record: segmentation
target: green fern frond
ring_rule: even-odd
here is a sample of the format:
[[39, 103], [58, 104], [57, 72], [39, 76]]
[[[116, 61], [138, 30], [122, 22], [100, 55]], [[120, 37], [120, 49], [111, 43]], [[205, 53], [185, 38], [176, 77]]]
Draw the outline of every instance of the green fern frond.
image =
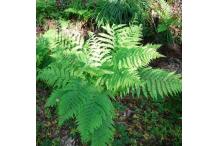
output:
[[101, 41], [102, 41], [100, 37], [95, 37], [97, 36], [93, 35], [92, 36], [89, 40], [88, 45], [89, 43], [89, 64], [92, 66], [96, 67], [100, 66], [105, 62], [107, 61], [112, 57], [109, 55], [110, 51], [110, 50], [105, 47], [107, 46], [102, 45]]
[[117, 68], [116, 67], [113, 74], [102, 75], [104, 76], [100, 77], [99, 77], [96, 83], [97, 85], [101, 85], [107, 87], [105, 88], [113, 93], [120, 94], [121, 96], [130, 93], [130, 89], [131, 87], [136, 85], [140, 83], [140, 78], [137, 71], [136, 70], [128, 69], [124, 69], [120, 70]]
[[114, 47], [108, 47], [110, 48], [116, 49], [123, 48], [128, 48], [137, 47], [141, 45], [140, 41], [142, 40], [142, 26], [135, 25], [128, 27], [127, 28], [125, 24], [121, 24], [119, 25], [112, 25], [111, 27], [108, 25], [102, 27], [106, 32], [107, 33], [103, 35], [101, 32], [100, 37], [101, 35], [100, 40], [102, 41], [101, 43], [109, 44], [109, 45]]
[[[70, 30], [61, 28], [58, 28], [58, 30], [52, 29], [50, 29], [42, 36], [49, 41], [49, 48], [51, 52], [54, 52], [61, 51], [69, 49], [70, 50], [81, 51], [84, 45], [84, 39], [81, 33], [77, 31]], [[67, 25], [69, 24], [64, 24]]]
[[92, 135], [96, 129], [100, 128], [103, 124], [103, 121], [108, 119], [111, 121], [110, 125], [112, 124], [112, 120], [114, 113], [113, 115], [114, 110], [113, 106], [110, 100], [107, 96], [106, 94], [100, 93], [98, 96], [98, 92], [94, 94], [96, 95], [88, 95], [90, 96], [87, 101], [83, 106], [77, 115], [76, 114], [78, 124], [78, 128], [81, 134], [82, 140], [86, 142], [88, 142], [90, 139], [90, 134]]
[[129, 27], [125, 27], [117, 29], [116, 30], [115, 35], [117, 40], [120, 40], [118, 41], [117, 42], [117, 47], [119, 47], [124, 48], [122, 47], [129, 48], [136, 47], [140, 45], [141, 45], [142, 37], [143, 36], [142, 33], [142, 26], [140, 25], [133, 25]]
[[92, 144], [91, 142], [91, 146], [106, 146], [110, 144], [112, 142], [114, 133], [115, 131], [115, 129], [111, 123], [113, 123], [113, 121], [112, 120], [107, 118], [106, 120], [103, 120], [103, 122], [101, 126], [97, 129], [94, 132], [91, 138]]
[[79, 16], [77, 17], [82, 18], [86, 20], [91, 19], [94, 15], [94, 11], [92, 10], [80, 8], [76, 6], [73, 6], [69, 8], [64, 11], [67, 15], [73, 14]]
[[61, 96], [60, 103], [58, 105], [58, 114], [59, 118], [57, 119], [59, 119], [58, 123], [59, 125], [63, 125], [65, 121], [73, 117], [76, 113], [81, 108], [82, 102], [84, 102], [85, 99], [82, 97], [81, 96], [79, 92], [74, 90], [72, 90], [67, 92]]
[[45, 38], [41, 36], [38, 39], [37, 37], [36, 44], [36, 65], [38, 70], [39, 70], [47, 66], [51, 61], [51, 59], [49, 55], [50, 55], [49, 44], [49, 43], [48, 39]]
[[62, 92], [64, 91], [60, 89], [57, 89], [53, 91], [49, 97], [46, 103], [45, 107], [53, 107], [57, 105], [57, 101], [58, 103], [60, 99], [61, 96], [62, 98], [62, 95], [66, 92]]
[[67, 84], [71, 79], [70, 68], [69, 70], [68, 66], [62, 66], [62, 64], [52, 64], [50, 65], [49, 66], [49, 67], [41, 71], [40, 72], [37, 78], [41, 80], [46, 81], [47, 84], [54, 87], [60, 88], [66, 86]]
[[[62, 30], [59, 34], [59, 38], [58, 40], [59, 44], [63, 44], [64, 45], [68, 43], [69, 49], [71, 49], [77, 51], [81, 51], [83, 49], [84, 43], [84, 39], [81, 33], [81, 32], [69, 29], [66, 29]], [[65, 47], [66, 49], [66, 46], [62, 46]]]
[[[96, 18], [95, 19], [96, 21], [98, 26], [101, 26], [107, 24], [113, 24], [111, 23], [118, 24], [127, 24], [132, 21], [136, 16], [140, 17], [141, 13], [139, 12], [141, 11], [138, 0], [133, 1], [131, 0], [118, 0], [110, 0], [104, 1], [105, 0], [96, 2], [95, 14]], [[93, 3], [92, 4], [93, 6]]]
[[156, 50], [159, 46], [155, 45], [146, 45], [145, 47], [131, 48], [120, 48], [113, 56], [113, 61], [114, 65], [117, 65], [119, 69], [124, 68], [138, 68], [143, 66], [147, 66], [151, 61], [157, 58], [162, 57]]
[[[115, 59], [115, 64], [118, 64], [123, 67], [123, 61], [127, 63], [126, 64], [124, 63], [124, 66], [132, 67], [133, 65], [139, 67], [143, 65], [148, 65], [149, 61], [156, 58], [161, 57], [156, 51], [156, 49], [160, 46], [154, 45], [150, 45], [140, 48], [139, 48], [142, 35], [141, 32], [141, 26], [137, 26], [127, 27], [126, 26], [121, 24], [122, 25], [114, 25], [111, 27], [107, 25], [103, 27], [106, 32], [107, 33], [99, 33], [97, 36], [93, 35], [89, 41], [90, 53], [89, 57], [92, 65], [98, 67], [96, 66], [101, 66], [104, 62], [109, 61], [112, 57], [112, 52], [116, 52], [114, 56], [113, 54], [114, 61]], [[135, 48], [137, 49], [132, 49]], [[122, 59], [124, 60], [119, 60]]]
[[[114, 116], [114, 109], [112, 104], [106, 93], [100, 91], [100, 90], [81, 80], [72, 80], [67, 86], [61, 89], [56, 90], [49, 98], [46, 105], [51, 106], [58, 105], [59, 125], [61, 125], [67, 120], [75, 116], [78, 124], [78, 129], [81, 135], [82, 140], [85, 142], [92, 140], [92, 143], [97, 143], [101, 145], [104, 145], [110, 141], [114, 132], [113, 127], [113, 123], [112, 119]], [[100, 134], [105, 134], [106, 131], [107, 135], [100, 141], [95, 141], [96, 135]]]
[[155, 99], [159, 97], [169, 96], [170, 95], [172, 96], [179, 93], [182, 89], [181, 82], [181, 75], [175, 74], [174, 72], [170, 72], [159, 69], [145, 68], [139, 71], [141, 78], [143, 82], [142, 83], [143, 92], [146, 96], [149, 95]]
[[57, 45], [57, 38], [58, 34], [56, 30], [54, 29], [50, 29], [44, 33], [43, 36], [43, 37], [49, 41], [49, 48], [51, 52], [54, 52], [54, 50]]
[[168, 19], [172, 17], [172, 11], [170, 5], [164, 0], [159, 0], [156, 2], [160, 5], [161, 9], [156, 11], [158, 12], [159, 16], [160, 15], [162, 19]]

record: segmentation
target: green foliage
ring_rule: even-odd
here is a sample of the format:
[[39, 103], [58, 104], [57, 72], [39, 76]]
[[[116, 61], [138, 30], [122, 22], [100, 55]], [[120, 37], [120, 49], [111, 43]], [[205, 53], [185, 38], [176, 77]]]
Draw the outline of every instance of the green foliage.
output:
[[[162, 99], [155, 100], [149, 99], [145, 100], [141, 98], [137, 98], [133, 99], [129, 97], [120, 100], [114, 104], [118, 111], [117, 113], [118, 115], [116, 119], [116, 125], [115, 123], [116, 132], [114, 141], [112, 145], [115, 146], [124, 146], [128, 145], [135, 146], [154, 146], [158, 145], [162, 146], [169, 145], [177, 146], [181, 146], [182, 133], [181, 120], [181, 99], [182, 99], [180, 94], [173, 97], [169, 97]], [[128, 117], [128, 111], [131, 110], [131, 114]]]
[[[161, 141], [156, 143], [156, 145], [165, 145], [162, 141], [171, 139], [174, 145], [181, 145], [181, 129], [175, 121], [181, 116], [176, 113], [177, 108], [176, 103], [169, 101], [158, 103], [161, 100], [168, 99], [168, 96], [174, 96], [176, 100], [178, 95], [181, 91], [181, 75], [180, 75], [163, 70], [149, 67], [150, 62], [160, 57], [165, 57], [156, 50], [161, 46], [158, 44], [153, 44], [141, 45], [145, 42], [161, 43], [162, 44], [181, 43], [181, 34], [174, 31], [181, 30], [181, 18], [174, 14], [172, 10], [173, 1], [157, 0], [70, 0], [59, 1], [61, 5], [58, 5], [56, 0], [36, 0], [37, 22], [37, 26], [42, 26], [46, 20], [75, 19], [83, 19], [87, 25], [86, 28], [81, 27], [82, 32], [92, 28], [94, 32], [90, 32], [88, 40], [78, 31], [73, 30], [67, 21], [57, 21], [57, 30], [49, 30], [37, 38], [36, 46], [37, 72], [37, 80], [43, 80], [52, 90], [45, 106], [52, 107], [57, 109], [58, 121], [56, 125], [62, 126], [67, 121], [76, 122], [66, 125], [70, 127], [73, 125], [74, 135], [79, 134], [83, 143], [94, 146], [119, 145], [145, 145], [144, 141], [147, 131], [150, 137], [154, 137]], [[146, 107], [156, 105], [151, 109], [138, 109], [139, 113], [144, 113], [144, 117], [131, 117], [131, 120], [137, 120], [142, 122], [146, 130], [140, 133], [136, 127], [132, 132], [129, 126], [139, 125], [135, 123], [128, 123], [128, 125], [114, 123], [116, 104], [113, 108], [114, 99], [124, 99], [129, 94], [140, 97], [146, 97], [146, 100], [141, 100], [147, 103]], [[52, 136], [43, 136], [46, 140], [41, 141], [37, 140], [37, 145], [60, 145], [60, 138], [54, 143]], [[37, 125], [42, 133], [50, 133], [49, 129], [45, 130], [48, 122]], [[112, 144], [115, 131], [115, 128], [118, 133], [117, 138]], [[172, 119], [167, 119], [164, 114], [169, 114], [173, 115]], [[152, 100], [156, 103], [148, 102]], [[96, 25], [99, 27], [95, 30]], [[118, 108], [118, 112], [122, 111]]]
[[146, 103], [147, 107], [145, 111], [144, 110], [144, 115], [142, 120], [144, 125], [146, 125], [146, 129], [149, 133], [153, 137], [160, 140], [159, 143], [163, 145], [164, 141], [166, 143], [170, 137], [172, 142], [173, 140], [173, 145], [178, 146], [182, 145], [181, 137], [182, 139], [181, 116], [182, 113], [181, 108], [181, 102], [181, 95], [178, 95], [173, 98], [168, 98], [154, 102], [148, 101], [150, 102]]
[[36, 44], [36, 65], [38, 70], [45, 67], [45, 66], [49, 64], [51, 60], [50, 60], [51, 58], [49, 56], [50, 53], [49, 48], [49, 43], [47, 39], [43, 37], [39, 37], [38, 39], [37, 37]]
[[[94, 19], [99, 27], [103, 25], [110, 24], [121, 24], [133, 22], [137, 17], [140, 21], [143, 16], [145, 16], [140, 7], [141, 3], [140, 0], [133, 1], [131, 0], [90, 0], [84, 1], [78, 0], [74, 0], [70, 6], [65, 11], [68, 15], [73, 14], [78, 16], [86, 20], [90, 19]], [[143, 23], [143, 20], [139, 22]]]
[[151, 97], [157, 98], [158, 96], [161, 97], [167, 96], [169, 93], [172, 97], [173, 96], [177, 94], [181, 91], [181, 82], [180, 80], [181, 76], [174, 73], [170, 73], [163, 70], [157, 69], [148, 68], [140, 70], [140, 74], [143, 80], [144, 80], [143, 87], [142, 85], [143, 90], [148, 90], [143, 92], [146, 96], [147, 93], [149, 93]]
[[42, 25], [43, 24], [45, 19], [49, 19], [56, 18], [60, 15], [57, 13], [56, 0], [37, 0], [36, 3], [36, 22], [38, 25]]
[[[108, 0], [110, 1], [105, 1], [101, 4], [98, 4], [96, 7], [96, 21], [99, 26], [101, 25], [110, 24], [127, 24], [131, 22], [136, 18], [140, 19], [143, 18], [143, 14], [141, 11], [140, 5], [140, 1], [138, 0], [133, 1], [131, 0]], [[143, 22], [142, 20], [141, 22]]]
[[36, 22], [37, 26], [43, 26], [46, 20], [58, 20], [62, 18], [68, 18], [65, 16], [64, 9], [67, 9], [72, 2], [72, 0], [36, 0]]
[[87, 20], [88, 20], [94, 17], [94, 10], [90, 9], [87, 5], [87, 4], [80, 0], [74, 0], [67, 9], [64, 10], [65, 14], [69, 17], [70, 15], [74, 15], [77, 16], [82, 19]]
[[159, 2], [158, 4], [160, 5], [160, 9], [156, 9], [158, 10], [156, 11], [158, 14], [160, 18], [160, 22], [157, 27], [157, 32], [160, 33], [162, 39], [166, 38], [167, 39], [162, 41], [164, 42], [167, 42], [172, 44], [174, 41], [173, 35], [171, 29], [172, 26], [178, 26], [180, 22], [181, 23], [178, 18], [173, 17], [173, 15], [172, 10], [170, 6], [167, 2], [163, 0], [159, 0], [158, 2]]
[[156, 51], [161, 46], [159, 45], [148, 44], [144, 46], [140, 43], [142, 34], [142, 27], [135, 25], [128, 27], [124, 25], [112, 25], [114, 26], [105, 25], [103, 33], [93, 34], [95, 33], [90, 33], [90, 38], [85, 42], [81, 35], [77, 35], [65, 32], [67, 30], [62, 29], [57, 32], [46, 33], [44, 37], [49, 38], [54, 43], [50, 43], [49, 48], [53, 62], [41, 71], [37, 78], [44, 81], [54, 89], [45, 106], [57, 106], [59, 119], [59, 124], [61, 125], [67, 120], [74, 117], [78, 126], [77, 128], [81, 136], [82, 141], [85, 143], [91, 142], [91, 146], [105, 146], [111, 143], [113, 139], [114, 129], [113, 124], [114, 112], [114, 108], [111, 101], [114, 97], [119, 95], [124, 96], [130, 93], [138, 95], [138, 96], [143, 95], [157, 99], [158, 95], [162, 97], [176, 94], [181, 91], [181, 77], [173, 73], [149, 67], [149, 63], [153, 60], [163, 56]]
[[126, 128], [127, 127], [122, 124], [117, 124], [116, 127], [117, 133], [119, 134], [117, 134], [119, 137], [119, 139], [116, 139], [112, 144], [112, 146], [124, 146], [130, 144], [130, 137], [128, 135]]
[[[148, 6], [147, 11], [152, 11], [152, 13], [150, 13], [151, 17], [151, 19], [153, 19], [157, 18], [159, 20], [156, 22], [152, 22], [155, 27], [156, 39], [160, 42], [164, 44], [170, 44], [175, 43], [176, 36], [177, 38], [178, 36], [172, 31], [174, 31], [173, 28], [180, 28], [181, 30], [181, 18], [173, 13], [172, 7], [169, 3], [164, 0], [149, 0], [148, 2]], [[179, 37], [181, 37], [180, 35]]]
[[98, 27], [108, 24], [143, 24], [143, 35], [147, 38], [159, 43], [165, 44], [180, 43], [178, 40], [182, 41], [181, 40], [181, 32], [177, 34], [178, 29], [181, 30], [181, 18], [173, 13], [172, 7], [169, 3], [164, 0], [157, 1], [157, 0], [103, 0], [73, 0], [61, 1], [61, 7], [58, 7], [55, 0], [47, 0], [49, 1], [41, 0], [37, 0], [37, 6], [36, 4], [37, 14], [37, 24], [42, 25], [45, 19], [53, 19], [57, 20], [61, 18], [71, 19], [71, 16], [77, 16], [77, 18], [83, 19], [86, 21], [96, 22], [93, 24], [97, 24]]
[[36, 58], [36, 62], [37, 66], [40, 66], [41, 65], [43, 61], [45, 56], [47, 55], [49, 50], [48, 49], [48, 41], [46, 39], [42, 38], [38, 38], [36, 41], [36, 55], [37, 53]]

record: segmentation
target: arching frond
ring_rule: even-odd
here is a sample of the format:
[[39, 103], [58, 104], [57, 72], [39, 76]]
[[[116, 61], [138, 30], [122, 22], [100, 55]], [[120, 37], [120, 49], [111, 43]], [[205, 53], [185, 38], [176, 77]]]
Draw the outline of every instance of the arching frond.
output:
[[113, 59], [112, 59], [115, 66], [118, 66], [118, 68], [137, 68], [148, 65], [151, 61], [162, 56], [156, 50], [157, 46], [158, 47], [160, 46], [152, 45], [148, 45], [144, 47], [132, 48], [121, 48], [113, 55]]
[[[56, 90], [48, 99], [47, 106], [51, 106], [58, 105], [59, 124], [61, 125], [67, 120], [73, 117], [76, 117], [78, 125], [78, 129], [81, 135], [82, 140], [85, 142], [92, 140], [92, 143], [95, 143], [99, 145], [104, 145], [109, 142], [112, 138], [113, 132], [113, 122], [112, 118], [114, 117], [114, 109], [112, 104], [106, 93], [103, 92], [99, 89], [81, 80], [76, 79], [71, 81], [68, 85], [61, 89]], [[103, 139], [99, 140], [94, 137], [100, 134], [106, 134]]]
[[141, 69], [139, 73], [143, 82], [142, 81], [142, 86], [143, 92], [146, 96], [148, 95], [154, 98], [167, 96], [172, 95], [172, 96], [181, 92], [182, 87], [181, 84], [181, 75], [176, 74], [172, 72], [165, 71], [160, 69], [144, 68], [145, 69]]

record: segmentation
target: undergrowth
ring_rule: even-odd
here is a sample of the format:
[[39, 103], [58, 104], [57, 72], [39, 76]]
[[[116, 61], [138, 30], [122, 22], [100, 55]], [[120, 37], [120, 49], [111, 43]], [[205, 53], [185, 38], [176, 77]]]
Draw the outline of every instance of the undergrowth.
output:
[[142, 33], [142, 27], [135, 25], [128, 27], [124, 25], [107, 25], [103, 27], [104, 32], [95, 34], [90, 32], [90, 38], [86, 41], [78, 32], [69, 32], [65, 29], [51, 30], [44, 34], [44, 39], [50, 39], [49, 50], [53, 61], [47, 66], [39, 71], [37, 78], [48, 84], [53, 90], [46, 104], [46, 107], [52, 107], [57, 106], [59, 119], [59, 126], [63, 125], [65, 121], [71, 118], [76, 118], [77, 128], [79, 132], [83, 143], [89, 143], [93, 146], [105, 146], [113, 141], [113, 136], [115, 131], [114, 126], [115, 110], [112, 102], [118, 95], [121, 98], [131, 94], [138, 97], [143, 96], [147, 98], [151, 97], [155, 100], [169, 95], [173, 96], [177, 94], [181, 91], [181, 76], [170, 72], [159, 69], [154, 69], [149, 67], [149, 63], [155, 59], [163, 56], [156, 51], [161, 45], [148, 44], [144, 46], [140, 44]]
[[143, 28], [143, 35], [148, 41], [152, 41], [157, 43], [166, 44], [171, 44], [175, 43], [177, 44], [181, 44], [181, 16], [173, 12], [172, 6], [164, 0], [156, 1], [158, 0], [134, 0], [136, 1], [128, 0], [85, 0], [61, 1], [60, 5], [56, 4], [55, 0], [47, 0], [49, 1], [41, 0], [37, 0], [37, 24], [42, 25], [46, 19], [53, 19], [57, 20], [62, 19], [66, 20], [74, 18], [81, 19], [87, 22], [94, 22], [99, 28], [103, 25], [110, 24], [142, 24]]
[[[37, 97], [37, 130], [37, 145], [42, 146], [50, 146], [63, 145], [63, 138], [67, 135], [72, 138], [75, 145], [105, 146], [109, 145], [113, 146], [122, 145], [140, 146], [147, 145], [181, 145], [181, 93], [182, 89], [181, 80], [181, 74], [157, 68], [150, 67], [150, 64], [157, 59], [167, 57], [159, 53], [158, 49], [162, 46], [173, 45], [181, 45], [181, 16], [173, 11], [172, 5], [174, 1], [156, 0], [43, 0], [36, 0], [37, 18], [37, 27], [41, 27], [43, 31], [38, 34], [36, 44], [37, 92], [41, 92]], [[54, 22], [53, 26], [49, 26], [48, 22]], [[64, 128], [65, 135], [61, 132]], [[41, 122], [43, 119], [46, 123]]]

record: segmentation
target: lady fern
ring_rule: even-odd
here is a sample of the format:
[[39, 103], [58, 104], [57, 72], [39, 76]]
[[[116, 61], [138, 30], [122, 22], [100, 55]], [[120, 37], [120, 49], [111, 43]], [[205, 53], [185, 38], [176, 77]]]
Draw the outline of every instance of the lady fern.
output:
[[[157, 98], [176, 94], [181, 92], [181, 76], [179, 75], [162, 70], [149, 67], [149, 63], [155, 59], [163, 56], [156, 51], [161, 46], [159, 45], [148, 44], [144, 46], [140, 43], [142, 34], [141, 31], [142, 30], [141, 26], [133, 26], [127, 27], [124, 25], [115, 25], [111, 26], [107, 25], [103, 27], [104, 32], [96, 34], [90, 34], [90, 39], [85, 42], [76, 40], [75, 35], [71, 35], [61, 32], [54, 38], [52, 38], [53, 44], [51, 49], [53, 62], [45, 68], [41, 70], [37, 78], [44, 81], [54, 88], [54, 89], [46, 104], [47, 107], [53, 106], [57, 106], [58, 110], [59, 122], [60, 126], [67, 120], [74, 117], [78, 126], [78, 130], [84, 143], [91, 143], [92, 146], [105, 146], [111, 143], [113, 136], [115, 130], [113, 126], [113, 119], [115, 110], [111, 100], [115, 100], [115, 96], [125, 97], [124, 96], [131, 93], [138, 96], [142, 95], [156, 99]], [[63, 45], [63, 39], [60, 42], [60, 38], [70, 39], [72, 41], [67, 41], [72, 45]]]

